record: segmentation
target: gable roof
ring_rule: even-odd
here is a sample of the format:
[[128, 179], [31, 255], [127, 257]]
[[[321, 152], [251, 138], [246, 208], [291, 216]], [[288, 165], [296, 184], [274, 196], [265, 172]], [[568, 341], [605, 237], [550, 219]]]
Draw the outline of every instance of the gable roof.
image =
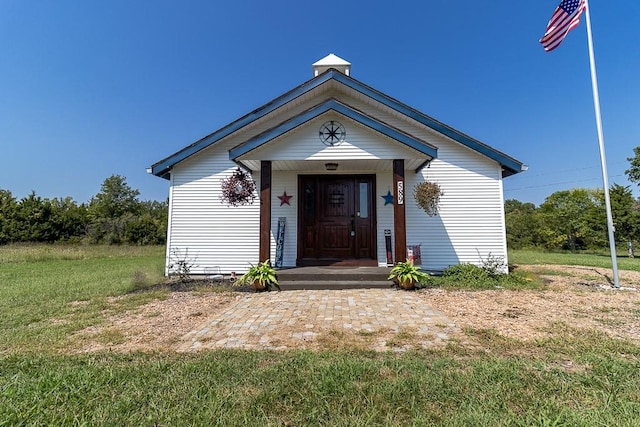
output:
[[437, 148], [426, 142], [387, 125], [349, 106], [334, 99], [329, 99], [288, 120], [273, 128], [266, 131], [235, 147], [229, 151], [229, 158], [233, 161], [238, 161], [238, 158], [285, 133], [290, 131], [303, 124], [330, 111], [334, 111], [380, 133], [422, 153], [431, 158], [437, 158]]
[[154, 164], [150, 168], [150, 173], [168, 179], [171, 168], [178, 163], [223, 139], [245, 126], [263, 117], [302, 95], [316, 88], [329, 81], [334, 80], [402, 114], [499, 163], [503, 170], [503, 178], [526, 170], [523, 163], [479, 141], [440, 122], [361, 82], [334, 69], [330, 69], [320, 75], [311, 79], [244, 116]]

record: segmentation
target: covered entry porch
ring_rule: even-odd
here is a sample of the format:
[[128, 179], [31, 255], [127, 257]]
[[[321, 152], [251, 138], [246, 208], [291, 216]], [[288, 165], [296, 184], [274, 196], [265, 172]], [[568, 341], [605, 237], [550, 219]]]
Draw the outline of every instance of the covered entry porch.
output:
[[[261, 262], [268, 259], [274, 260], [278, 255], [278, 221], [286, 218], [287, 238], [295, 237], [295, 242], [287, 242], [286, 247], [296, 251], [283, 266], [356, 266], [381, 267], [406, 258], [407, 237], [405, 191], [405, 174], [415, 172], [406, 170], [407, 163], [403, 158], [377, 162], [377, 168], [367, 170], [366, 161], [336, 161], [338, 170], [326, 171], [325, 162], [304, 161], [305, 167], [290, 171], [281, 169], [282, 165], [278, 161], [260, 160], [260, 226], [259, 257]], [[298, 198], [284, 206], [282, 196], [288, 193], [287, 199]], [[390, 232], [390, 242], [385, 242], [385, 231]]]
[[[406, 258], [405, 174], [420, 172], [425, 165], [437, 156], [437, 147], [371, 117], [345, 103], [330, 98], [229, 150], [229, 159], [253, 172], [255, 178], [259, 173], [260, 194], [259, 261], [273, 259], [276, 254], [273, 247], [280, 217], [286, 217], [289, 259], [285, 266], [350, 262], [356, 265], [386, 266], [388, 262], [387, 252], [392, 253], [394, 261]], [[390, 230], [392, 239], [391, 250], [387, 251], [384, 237], [385, 230]], [[284, 206], [281, 197], [296, 197], [295, 203]], [[389, 194], [390, 201], [381, 206], [381, 196]], [[309, 189], [314, 195], [307, 195]]]

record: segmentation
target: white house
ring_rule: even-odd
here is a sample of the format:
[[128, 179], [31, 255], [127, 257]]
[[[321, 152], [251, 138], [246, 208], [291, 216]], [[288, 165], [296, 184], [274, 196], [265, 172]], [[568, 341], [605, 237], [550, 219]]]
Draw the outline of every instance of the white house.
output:
[[[283, 267], [310, 265], [365, 265], [384, 266], [407, 258], [407, 247], [420, 246], [423, 269], [439, 270], [460, 262], [480, 263], [489, 256], [507, 258], [502, 179], [527, 169], [523, 163], [414, 109], [350, 76], [350, 64], [332, 54], [313, 65], [314, 77], [246, 115], [151, 166], [149, 173], [170, 180], [167, 267], [173, 254], [187, 252], [197, 266], [191, 273], [203, 273], [206, 267], [219, 266], [223, 273], [242, 272], [251, 264], [268, 259]], [[252, 204], [233, 207], [221, 199], [221, 183], [239, 168], [249, 173], [256, 185], [256, 201]], [[426, 180], [438, 183], [443, 193], [437, 216], [429, 216], [418, 206], [413, 196], [414, 185]]]

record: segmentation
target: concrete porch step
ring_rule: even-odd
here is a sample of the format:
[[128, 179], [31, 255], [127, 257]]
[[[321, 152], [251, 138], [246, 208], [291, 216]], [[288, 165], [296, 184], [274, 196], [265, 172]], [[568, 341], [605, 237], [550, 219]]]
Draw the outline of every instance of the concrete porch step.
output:
[[280, 281], [279, 283], [281, 290], [332, 290], [355, 289], [384, 289], [391, 288], [393, 284], [391, 281], [349, 281], [345, 280], [339, 281], [330, 281], [317, 280], [313, 281]]
[[338, 289], [390, 288], [392, 284], [387, 278], [389, 274], [390, 268], [382, 267], [335, 267], [328, 266], [324, 267], [303, 267], [278, 270], [277, 275], [280, 287], [284, 290]]

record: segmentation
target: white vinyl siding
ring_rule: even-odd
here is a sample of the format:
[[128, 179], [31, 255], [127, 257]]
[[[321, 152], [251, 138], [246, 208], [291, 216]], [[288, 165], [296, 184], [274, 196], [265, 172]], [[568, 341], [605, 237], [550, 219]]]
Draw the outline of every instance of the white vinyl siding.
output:
[[[347, 118], [336, 114], [329, 113], [307, 123], [279, 138], [245, 155], [242, 159], [299, 160], [339, 160], [343, 159], [356, 160], [366, 160], [408, 158], [420, 157], [427, 158], [424, 154]], [[319, 138], [319, 127], [328, 120], [337, 120], [347, 127], [347, 134], [344, 142], [331, 146], [324, 145]]]
[[[423, 267], [433, 269], [441, 269], [460, 262], [478, 263], [490, 256], [507, 258], [504, 220], [501, 169], [498, 163], [372, 100], [367, 100], [349, 90], [325, 92], [313, 91], [316, 97], [309, 93], [184, 161], [176, 165], [171, 172], [171, 180], [167, 252], [169, 264], [176, 248], [183, 254], [187, 251], [195, 264], [193, 274], [202, 274], [206, 266], [220, 266], [224, 273], [246, 271], [249, 265], [258, 261], [259, 241], [259, 198], [251, 206], [229, 207], [220, 201], [220, 180], [234, 171], [237, 165], [228, 159], [230, 149], [302, 112], [332, 96], [376, 119], [437, 147], [439, 156], [417, 174], [412, 170], [405, 170], [405, 189], [407, 245], [421, 244]], [[342, 165], [339, 174], [360, 173], [376, 173], [377, 249], [379, 265], [386, 265], [384, 230], [391, 229], [393, 239], [393, 205], [384, 206], [383, 196], [389, 189], [393, 193], [391, 163], [394, 158], [421, 158], [425, 155], [336, 113], [327, 113], [246, 154], [243, 159], [281, 161], [281, 165], [294, 164], [299, 160], [335, 160]], [[283, 266], [294, 266], [297, 256], [298, 174], [310, 174], [309, 170], [274, 170], [272, 174], [271, 259], [275, 261], [276, 237], [278, 217], [286, 217], [286, 227]], [[413, 186], [425, 178], [439, 183], [444, 193], [438, 217], [428, 217], [413, 200]], [[335, 119], [346, 125], [347, 140], [336, 147], [325, 147], [318, 137], [318, 130], [323, 121]], [[278, 197], [286, 191], [292, 197], [289, 205], [281, 206]], [[360, 160], [356, 169], [342, 169], [347, 160]], [[259, 171], [255, 171], [254, 178], [259, 189]]]
[[[365, 102], [350, 96], [344, 102], [389, 125], [430, 143], [438, 148], [438, 158], [434, 160], [418, 174], [411, 170], [405, 170], [405, 191], [407, 238], [407, 245], [421, 245], [422, 265], [426, 268], [440, 270], [457, 263], [469, 263], [480, 264], [490, 256], [503, 258], [507, 263], [506, 232], [505, 232], [501, 167], [498, 163], [386, 107], [373, 102]], [[426, 179], [438, 182], [444, 193], [441, 202], [439, 215], [430, 218], [413, 200], [413, 189], [416, 183]], [[386, 265], [385, 248], [379, 244], [384, 241], [384, 228], [391, 228], [393, 234], [393, 216], [388, 227], [380, 224], [387, 213], [378, 201], [378, 212], [384, 212], [378, 215], [378, 265]], [[386, 194], [387, 188], [379, 184], [377, 190], [379, 199], [384, 203], [380, 196]], [[388, 183], [392, 184], [392, 178], [390, 174]]]
[[[240, 272], [245, 271], [250, 264], [258, 262], [259, 234], [259, 201], [257, 197], [252, 205], [235, 207], [230, 207], [221, 202], [220, 180], [235, 171], [236, 166], [228, 160], [228, 151], [224, 150], [208, 150], [181, 163], [172, 170], [170, 237], [168, 244], [169, 264], [176, 249], [184, 255], [187, 251], [194, 263], [193, 274], [203, 274], [205, 267], [218, 266], [226, 273], [233, 271]], [[259, 189], [259, 174], [255, 174], [256, 185]]]
[[[298, 187], [298, 180], [296, 172], [281, 171], [273, 171], [272, 176], [272, 195], [271, 199], [272, 207], [270, 257], [273, 265], [275, 263], [276, 255], [276, 242], [278, 226], [278, 221], [280, 217], [286, 218], [285, 234], [285, 238], [283, 250], [283, 266], [288, 267], [295, 266], [297, 254], [297, 237]], [[286, 190], [288, 196], [293, 196], [289, 201], [290, 205], [285, 204], [281, 206], [281, 200], [277, 197], [283, 195]]]
[[377, 257], [379, 266], [386, 266], [386, 246], [384, 232], [385, 228], [391, 230], [392, 246], [393, 257], [395, 262], [394, 230], [394, 204], [384, 205], [385, 201], [382, 197], [390, 191], [392, 195], [394, 193], [393, 184], [393, 175], [391, 171], [378, 173], [376, 176], [376, 197], [377, 228], [376, 232], [377, 242]]
[[[407, 245], [421, 244], [422, 265], [431, 269], [440, 270], [457, 263], [469, 263], [480, 264], [490, 256], [507, 259], [502, 196], [501, 170], [499, 165], [457, 147], [451, 147], [447, 161], [435, 161], [419, 175], [407, 171], [405, 187], [406, 199]], [[441, 199], [439, 214], [431, 218], [418, 206], [413, 197], [413, 189], [416, 183], [425, 179], [437, 182], [444, 193]], [[458, 155], [464, 155], [463, 167], [456, 163], [456, 150]]]

